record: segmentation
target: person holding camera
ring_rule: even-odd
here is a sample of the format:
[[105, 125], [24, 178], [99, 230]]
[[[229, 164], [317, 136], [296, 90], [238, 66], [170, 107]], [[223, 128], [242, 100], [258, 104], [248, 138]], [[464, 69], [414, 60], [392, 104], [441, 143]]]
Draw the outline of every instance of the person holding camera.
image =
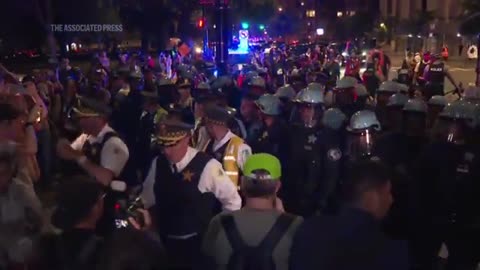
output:
[[142, 218], [142, 223], [132, 218], [128, 219], [129, 225], [125, 228], [117, 231], [109, 238], [101, 237], [96, 231], [106, 207], [104, 200], [106, 194], [101, 184], [93, 181], [85, 176], [78, 176], [62, 184], [59, 188], [57, 200], [57, 206], [52, 216], [52, 224], [63, 232], [58, 235], [44, 235], [37, 243], [32, 266], [36, 269], [42, 270], [85, 269], [105, 269], [97, 267], [101, 264], [112, 265], [112, 258], [107, 258], [106, 254], [116, 253], [111, 248], [113, 243], [123, 243], [122, 239], [136, 233], [131, 231], [139, 231], [143, 235], [133, 237], [147, 242], [152, 241], [155, 245], [162, 246], [146, 232], [151, 228], [151, 220], [147, 211], [141, 209], [137, 210]]
[[198, 151], [189, 146], [191, 132], [194, 127], [177, 118], [168, 117], [160, 123], [159, 131], [156, 136], [156, 141], [162, 148], [163, 154], [154, 159], [144, 183], [141, 197], [146, 208], [151, 210], [152, 214], [156, 221], [156, 228], [165, 246], [171, 267], [184, 267], [188, 269], [194, 265], [199, 257], [201, 240], [210, 220], [218, 210], [219, 203], [224, 210], [232, 211], [241, 208], [241, 199], [234, 184], [226, 174], [219, 162], [206, 154]]

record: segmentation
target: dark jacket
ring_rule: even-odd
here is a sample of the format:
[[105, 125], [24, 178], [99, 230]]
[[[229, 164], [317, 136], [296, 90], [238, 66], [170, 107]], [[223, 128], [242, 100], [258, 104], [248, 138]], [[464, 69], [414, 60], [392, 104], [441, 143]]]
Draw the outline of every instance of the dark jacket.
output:
[[408, 269], [408, 256], [407, 245], [403, 242], [390, 240], [380, 231], [380, 223], [374, 219], [371, 215], [361, 210], [352, 208], [345, 208], [338, 216], [332, 217], [325, 216], [319, 217], [315, 217], [305, 222], [298, 230], [292, 248], [290, 260], [292, 270], [324, 269], [325, 270], [346, 270], [350, 269], [367, 270], [379, 270], [384, 269], [393, 270]]

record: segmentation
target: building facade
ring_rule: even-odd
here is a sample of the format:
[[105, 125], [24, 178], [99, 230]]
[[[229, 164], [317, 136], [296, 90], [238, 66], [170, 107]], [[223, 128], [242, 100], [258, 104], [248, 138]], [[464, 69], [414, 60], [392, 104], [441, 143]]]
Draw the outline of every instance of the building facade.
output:
[[396, 36], [394, 44], [401, 47], [408, 46], [405, 41], [409, 34], [415, 38], [422, 38], [422, 49], [437, 51], [442, 45], [452, 46], [456, 46], [462, 41], [458, 34], [459, 24], [458, 18], [463, 14], [463, 10], [459, 0], [380, 0], [379, 4], [381, 17], [385, 19], [392, 17], [397, 19], [397, 22], [405, 22], [411, 20], [417, 16], [420, 12], [432, 12], [434, 16], [434, 20], [428, 25], [423, 33], [396, 33], [403, 36]]

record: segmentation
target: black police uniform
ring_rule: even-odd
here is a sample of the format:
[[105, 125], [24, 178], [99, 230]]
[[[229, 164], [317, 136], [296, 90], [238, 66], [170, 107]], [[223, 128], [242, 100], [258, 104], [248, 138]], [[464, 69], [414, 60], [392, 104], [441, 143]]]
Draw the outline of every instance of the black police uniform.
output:
[[413, 183], [412, 166], [417, 159], [422, 149], [427, 143], [426, 137], [416, 137], [408, 136], [402, 132], [388, 132], [378, 137], [373, 147], [373, 156], [377, 157], [388, 166], [389, 166], [392, 172], [392, 193], [394, 202], [384, 222], [386, 232], [391, 236], [398, 239], [404, 239], [411, 238], [417, 212], [416, 209], [416, 199], [413, 195], [417, 192], [415, 184]]
[[250, 145], [253, 153], [268, 153], [277, 157], [281, 162], [281, 164], [286, 164], [288, 157], [288, 137], [284, 135], [288, 133], [288, 125], [283, 119], [277, 118], [273, 122], [272, 126], [268, 127], [263, 124], [256, 137], [248, 141], [248, 145]]
[[139, 121], [137, 131], [136, 144], [134, 149], [136, 166], [135, 167], [137, 171], [140, 171], [141, 175], [140, 179], [145, 179], [147, 173], [150, 165], [153, 158], [152, 149], [152, 136], [155, 132], [155, 125], [154, 120], [156, 112], [147, 112], [143, 114]]
[[329, 198], [333, 193], [337, 184], [338, 175], [342, 153], [337, 145], [332, 145], [331, 141], [319, 127], [309, 128], [301, 126], [295, 126], [289, 135], [290, 143], [290, 149], [289, 162], [286, 164], [287, 174], [284, 191], [285, 193], [285, 204], [288, 210], [293, 213], [305, 216], [311, 216], [316, 212], [324, 209]]
[[422, 211], [419, 220], [422, 226], [418, 229], [418, 259], [426, 269], [432, 269], [432, 262], [435, 258], [442, 243], [446, 244], [449, 253], [447, 269], [475, 269], [480, 259], [480, 253], [476, 247], [480, 241], [480, 212], [478, 208], [480, 202], [480, 152], [472, 146], [464, 145], [457, 145], [445, 142], [436, 142], [427, 146], [416, 163], [418, 167], [415, 182], [419, 184], [419, 207]]
[[[156, 175], [156, 180], [154, 186], [154, 192], [156, 201], [154, 210], [158, 219], [158, 230], [166, 247], [170, 264], [177, 266], [192, 266], [198, 259], [202, 236], [208, 226], [210, 219], [215, 215], [215, 207], [217, 203], [215, 196], [211, 193], [203, 193], [199, 191], [198, 186], [199, 181], [204, 168], [211, 159], [206, 153], [198, 152], [186, 167], [180, 172], [173, 171], [167, 160], [159, 156], [157, 160]], [[194, 235], [187, 239], [179, 239], [174, 236], [184, 236], [187, 235]]]
[[429, 93], [427, 95], [428, 100], [431, 96], [436, 95], [444, 95], [444, 91], [445, 69], [445, 64], [442, 62], [437, 62], [438, 61], [435, 62], [429, 66], [429, 71], [428, 69], [429, 76], [427, 88], [429, 89]]
[[[115, 215], [115, 208], [114, 208], [116, 199], [113, 191], [109, 187], [105, 187], [106, 195], [104, 201], [104, 213], [102, 217], [98, 223], [96, 228], [98, 234], [103, 235], [107, 235], [112, 233], [115, 225], [114, 221]], [[91, 144], [87, 139], [82, 147], [82, 151], [89, 161], [101, 167], [101, 153], [106, 142], [112, 138], [118, 137], [118, 134], [114, 132], [105, 133], [101, 142]], [[120, 175], [119, 179], [124, 179], [123, 172]]]

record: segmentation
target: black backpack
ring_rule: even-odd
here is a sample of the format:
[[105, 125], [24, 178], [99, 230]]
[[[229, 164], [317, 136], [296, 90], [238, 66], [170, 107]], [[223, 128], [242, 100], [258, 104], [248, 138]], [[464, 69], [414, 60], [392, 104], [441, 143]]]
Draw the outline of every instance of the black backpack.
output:
[[282, 214], [277, 220], [265, 237], [258, 246], [248, 246], [243, 240], [239, 232], [232, 215], [223, 216], [221, 219], [222, 224], [233, 251], [228, 263], [227, 268], [229, 270], [272, 270], [276, 269], [272, 256], [274, 249], [285, 234], [295, 218], [293, 215]]

